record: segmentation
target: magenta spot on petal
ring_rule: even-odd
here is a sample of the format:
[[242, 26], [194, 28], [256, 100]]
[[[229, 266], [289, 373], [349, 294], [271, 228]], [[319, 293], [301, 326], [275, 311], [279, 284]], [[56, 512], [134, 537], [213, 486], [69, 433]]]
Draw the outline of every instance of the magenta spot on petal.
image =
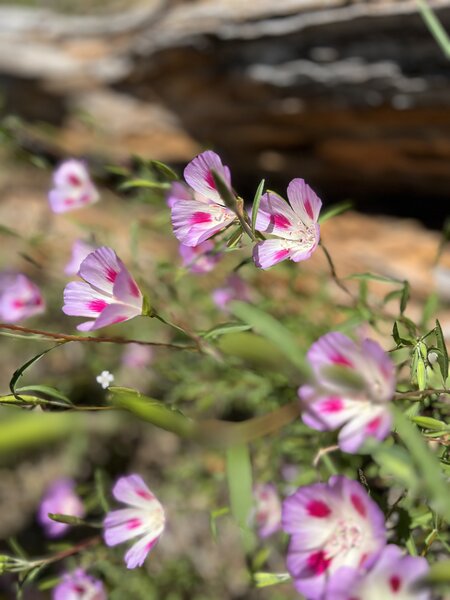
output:
[[307, 508], [308, 514], [314, 517], [321, 518], [325, 518], [331, 514], [331, 510], [327, 504], [322, 501], [318, 500], [313, 500], [308, 503]]
[[194, 225], [195, 224], [199, 224], [211, 222], [212, 218], [210, 214], [206, 212], [198, 211], [194, 213], [193, 213], [190, 219], [190, 223]]
[[129, 318], [125, 316], [117, 316], [112, 322], [112, 324], [115, 324], [123, 322], [127, 320]]
[[157, 539], [154, 539], [147, 544], [145, 548], [148, 553], [153, 547], [156, 543]]
[[115, 270], [110, 267], [108, 267], [106, 273], [106, 279], [112, 283], [114, 283], [116, 279], [118, 274]]
[[311, 204], [309, 200], [310, 199], [306, 199], [304, 205], [305, 210], [310, 218], [313, 220], [314, 218], [314, 216]]
[[129, 290], [131, 294], [132, 295], [137, 298], [140, 297], [140, 291], [136, 283], [131, 279], [129, 279]]
[[64, 205], [69, 206], [73, 205], [75, 202], [76, 201], [72, 198], [66, 198], [64, 201]]
[[379, 416], [369, 421], [369, 422], [366, 426], [366, 431], [369, 433], [374, 434], [377, 430], [382, 422], [382, 418]]
[[154, 495], [150, 492], [148, 490], [142, 489], [137, 489], [136, 492], [141, 498], [148, 500], [152, 500], [154, 499]]
[[86, 592], [86, 588], [83, 585], [79, 584], [75, 584], [72, 586], [72, 590], [77, 594], [80, 595], [85, 593]]
[[327, 559], [324, 551], [321, 550], [310, 555], [307, 560], [307, 563], [310, 569], [317, 575], [319, 575], [325, 572], [331, 562], [331, 559]]
[[25, 302], [23, 300], [19, 299], [14, 299], [16, 300], [13, 300], [12, 304], [15, 309], [19, 309], [24, 307], [25, 306]]
[[401, 579], [396, 575], [394, 575], [390, 577], [389, 582], [391, 588], [394, 593], [395, 593], [400, 590], [401, 584]]
[[340, 354], [336, 354], [331, 357], [331, 362], [335, 363], [334, 364], [348, 367], [353, 368], [353, 364], [347, 358]]
[[338, 397], [330, 397], [320, 403], [320, 411], [324, 413], [334, 413], [338, 412], [342, 410], [344, 406], [342, 399]]
[[128, 520], [126, 524], [127, 529], [133, 529], [137, 528], [141, 526], [142, 522], [139, 518], [134, 518], [129, 520]]
[[359, 561], [359, 567], [362, 567], [366, 561], [369, 555], [366, 553], [364, 553], [361, 557]]
[[72, 173], [68, 175], [68, 182], [73, 186], [80, 186], [82, 182], [81, 181], [77, 175]]
[[100, 313], [101, 312], [106, 308], [107, 304], [107, 302], [103, 300], [99, 299], [95, 300], [93, 300], [89, 302], [88, 301], [88, 306], [89, 310]]
[[272, 214], [270, 218], [271, 221], [275, 227], [278, 227], [282, 229], [289, 229], [292, 225], [288, 218], [281, 214]]
[[205, 181], [208, 186], [209, 187], [214, 190], [216, 189], [216, 185], [211, 171], [208, 171], [205, 177]]
[[83, 193], [80, 199], [81, 203], [86, 204], [90, 202], [91, 198], [91, 196], [89, 194], [85, 193], [84, 195]]
[[284, 249], [275, 253], [275, 260], [281, 260], [285, 258], [289, 255], [289, 250]]
[[363, 501], [361, 499], [359, 495], [355, 494], [351, 494], [351, 501], [353, 506], [356, 510], [363, 518], [366, 517], [366, 508]]

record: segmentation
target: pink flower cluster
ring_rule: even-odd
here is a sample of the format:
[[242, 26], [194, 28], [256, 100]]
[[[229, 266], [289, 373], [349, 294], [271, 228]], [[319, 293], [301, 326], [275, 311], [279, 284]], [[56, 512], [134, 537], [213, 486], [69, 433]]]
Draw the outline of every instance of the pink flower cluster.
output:
[[0, 274], [0, 321], [7, 323], [17, 323], [24, 319], [43, 313], [45, 309], [45, 303], [39, 288], [27, 277], [23, 274], [17, 273], [4, 272]]
[[380, 598], [401, 598], [405, 600], [428, 600], [431, 594], [413, 586], [418, 579], [426, 573], [428, 566], [424, 558], [406, 557], [397, 546], [386, 546], [387, 534], [383, 513], [360, 484], [343, 476], [334, 476], [326, 483], [317, 483], [300, 488], [283, 502], [282, 524], [285, 531], [291, 536], [287, 559], [287, 566], [297, 589], [308, 600], [374, 600]]
[[[318, 219], [322, 203], [318, 197], [303, 179], [293, 179], [288, 187], [287, 194], [290, 204], [273, 192], [265, 193], [261, 198], [256, 221], [256, 229], [261, 233], [268, 234], [275, 237], [258, 242], [254, 247], [253, 258], [256, 266], [266, 269], [287, 258], [295, 262], [308, 259], [317, 247], [320, 237], [320, 230]], [[231, 183], [230, 171], [217, 154], [207, 150], [195, 158], [185, 167], [184, 176], [187, 186], [179, 182], [173, 184], [167, 200], [172, 212], [172, 222], [175, 235], [182, 244], [188, 247], [195, 247], [237, 222], [237, 216], [224, 202], [216, 187], [214, 172], [220, 176], [231, 194], [235, 195]]]

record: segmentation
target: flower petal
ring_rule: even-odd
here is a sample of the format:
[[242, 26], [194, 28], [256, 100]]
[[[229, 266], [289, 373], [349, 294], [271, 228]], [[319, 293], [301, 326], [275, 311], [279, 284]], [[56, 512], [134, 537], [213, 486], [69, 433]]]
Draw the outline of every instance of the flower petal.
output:
[[213, 203], [203, 203], [196, 200], [189, 201], [181, 201], [174, 204], [172, 208], [172, 223], [175, 235], [180, 242], [188, 246], [196, 246], [203, 242], [232, 223], [236, 219], [236, 215], [226, 207]]
[[148, 509], [150, 503], [157, 500], [153, 493], [149, 489], [143, 479], [138, 474], [133, 474], [131, 475], [119, 478], [112, 491], [114, 497], [119, 501], [137, 508]]
[[111, 297], [99, 293], [88, 284], [84, 282], [77, 281], [71, 282], [64, 288], [64, 304], [62, 308], [65, 315], [97, 318], [107, 305], [112, 301]]
[[331, 431], [336, 429], [359, 414], [361, 410], [367, 403], [362, 401], [349, 399], [339, 395], [325, 394], [318, 394], [313, 386], [306, 385], [299, 388], [298, 393], [301, 401], [303, 422], [310, 427], [319, 431]]
[[293, 210], [301, 219], [304, 223], [317, 222], [321, 208], [322, 202], [306, 182], [303, 179], [297, 178], [291, 181], [288, 186], [287, 191], [288, 198]]
[[284, 239], [291, 239], [293, 230], [297, 229], [298, 219], [291, 208], [288, 203], [275, 193], [268, 192], [262, 195], [256, 221], [256, 229], [262, 232], [273, 234]]
[[359, 415], [354, 415], [352, 419], [343, 427], [339, 434], [338, 440], [339, 446], [344, 452], [351, 453], [356, 453], [363, 445], [367, 438], [372, 437], [380, 441], [386, 438], [390, 431], [392, 426], [392, 417], [388, 407], [383, 405], [374, 405], [369, 403], [360, 404], [362, 409]]
[[253, 259], [256, 266], [263, 269], [267, 269], [284, 260], [290, 257], [290, 252], [291, 254], [289, 243], [284, 240], [278, 239], [270, 239], [257, 243], [253, 250]]
[[90, 329], [80, 329], [81, 326], [78, 326], [78, 329], [83, 331], [94, 330], [116, 324], [126, 321], [140, 315], [142, 310], [132, 306], [119, 303], [115, 303], [113, 304], [109, 304], [101, 313], [95, 321], [91, 324]]
[[192, 200], [192, 194], [188, 187], [184, 184], [178, 181], [174, 181], [167, 195], [166, 200], [168, 207], [172, 208], [175, 203], [181, 201]]
[[144, 511], [141, 509], [132, 508], [130, 509], [122, 509], [108, 513], [104, 521], [104, 537], [105, 543], [109, 546], [114, 546], [135, 537], [139, 537], [148, 531], [148, 525], [146, 520]]
[[184, 171], [184, 176], [187, 183], [197, 192], [219, 204], [224, 204], [216, 188], [212, 174], [212, 170], [217, 172], [231, 189], [231, 176], [228, 167], [224, 166], [219, 156], [215, 153], [211, 151], [205, 151], [192, 160], [186, 167]]
[[156, 544], [164, 528], [162, 528], [145, 536], [133, 545], [126, 553], [124, 558], [128, 569], [131, 569], [142, 566], [148, 554]]
[[117, 276], [113, 288], [113, 294], [115, 298], [128, 305], [135, 307], [137, 314], [141, 314], [142, 310], [143, 296], [136, 282], [122, 262], [121, 267], [122, 267]]
[[123, 264], [111, 248], [103, 246], [99, 248], [87, 256], [80, 266], [79, 275], [88, 283], [103, 293], [113, 295], [113, 286], [119, 272], [121, 271]]

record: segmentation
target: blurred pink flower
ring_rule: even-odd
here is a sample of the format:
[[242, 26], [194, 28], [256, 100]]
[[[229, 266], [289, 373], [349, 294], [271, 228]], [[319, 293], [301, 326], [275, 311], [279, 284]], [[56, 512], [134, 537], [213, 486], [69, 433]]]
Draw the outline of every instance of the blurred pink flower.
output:
[[231, 191], [231, 176], [228, 167], [223, 165], [219, 156], [211, 151], [206, 151], [194, 158], [185, 168], [184, 177], [191, 189], [178, 182], [173, 184], [168, 196], [167, 201], [172, 211], [172, 222], [175, 235], [180, 242], [187, 246], [197, 246], [218, 232], [224, 229], [237, 219], [235, 213], [225, 206], [216, 187], [212, 173], [213, 169], [220, 175]]
[[282, 515], [283, 528], [291, 537], [287, 558], [287, 567], [294, 580], [296, 589], [309, 600], [322, 600], [330, 577], [343, 567], [361, 569], [370, 566], [386, 542], [386, 531], [383, 513], [360, 484], [343, 476], [334, 476], [326, 483], [317, 483], [300, 488], [283, 502]]
[[56, 213], [62, 213], [87, 206], [96, 202], [99, 200], [99, 194], [91, 180], [85, 163], [79, 160], [71, 159], [64, 162], [54, 171], [53, 178], [54, 187], [49, 191], [49, 202], [52, 210]]
[[41, 502], [38, 513], [38, 519], [48, 537], [61, 537], [70, 527], [68, 524], [56, 522], [48, 517], [48, 513], [66, 515], [78, 517], [83, 517], [85, 513], [84, 507], [79, 497], [75, 491], [75, 485], [74, 480], [63, 478], [54, 482], [45, 494]]
[[45, 303], [38, 287], [23, 274], [4, 272], [0, 274], [0, 320], [7, 323], [16, 323], [22, 320], [41, 313], [45, 312]]
[[134, 369], [140, 369], [144, 368], [152, 363], [154, 356], [154, 350], [149, 346], [133, 343], [132, 344], [128, 344], [122, 355], [122, 364], [126, 367]]
[[187, 246], [183, 244], [180, 244], [179, 251], [184, 266], [192, 272], [198, 274], [211, 272], [222, 257], [222, 253], [214, 251], [215, 247], [214, 243], [210, 240], [207, 240], [196, 246]]
[[227, 279], [225, 287], [215, 289], [211, 295], [216, 306], [222, 310], [227, 311], [229, 303], [235, 300], [240, 300], [246, 302], [250, 302], [252, 298], [251, 294], [251, 290], [247, 283], [237, 274], [232, 274]]
[[104, 521], [104, 538], [107, 546], [113, 546], [137, 537], [138, 541], [128, 550], [124, 557], [127, 568], [131, 569], [142, 566], [148, 554], [157, 542], [165, 527], [165, 513], [162, 505], [148, 488], [145, 483], [139, 475], [134, 474], [129, 476], [121, 477], [116, 483], [113, 489], [114, 498], [130, 507], [109, 512]]
[[64, 305], [62, 309], [65, 314], [73, 316], [90, 317], [94, 319], [78, 325], [78, 331], [90, 331], [128, 320], [142, 314], [143, 297], [141, 291], [123, 263], [112, 249], [107, 247], [100, 247], [85, 258], [81, 264], [79, 274], [85, 281], [70, 282], [64, 290]]
[[52, 600], [107, 600], [106, 592], [101, 581], [89, 575], [82, 569], [78, 569], [73, 572], [65, 574], [60, 583], [53, 589]]
[[272, 192], [265, 193], [261, 198], [259, 209], [257, 215], [256, 230], [273, 235], [277, 238], [262, 241], [255, 245], [253, 253], [255, 265], [265, 270], [283, 260], [288, 259], [297, 262], [308, 259], [317, 247], [320, 237], [320, 227], [318, 223], [318, 219], [322, 203], [312, 189], [307, 185], [303, 179], [293, 179], [286, 190], [290, 205], [283, 198]]
[[309, 426], [320, 431], [334, 430], [342, 426], [338, 439], [339, 447], [345, 452], [356, 453], [369, 436], [381, 441], [390, 433], [392, 419], [389, 404], [395, 392], [395, 370], [391, 359], [378, 343], [368, 338], [358, 344], [340, 332], [333, 332], [325, 335], [312, 345], [307, 356], [314, 373], [314, 382], [299, 388], [302, 410], [302, 420]]
[[66, 265], [64, 269], [65, 274], [70, 276], [77, 275], [81, 264], [86, 257], [96, 249], [96, 247], [82, 240], [76, 240], [72, 246], [71, 255], [71, 259]]
[[281, 502], [277, 491], [274, 485], [268, 483], [266, 484], [259, 484], [255, 485], [253, 492], [255, 503], [254, 519], [258, 529], [259, 537], [266, 538], [281, 528]]
[[429, 568], [426, 558], [405, 555], [399, 546], [389, 545], [382, 550], [375, 563], [368, 572], [346, 567], [337, 570], [330, 580], [324, 600], [430, 600], [431, 596], [430, 591], [417, 585], [420, 579], [427, 575]]

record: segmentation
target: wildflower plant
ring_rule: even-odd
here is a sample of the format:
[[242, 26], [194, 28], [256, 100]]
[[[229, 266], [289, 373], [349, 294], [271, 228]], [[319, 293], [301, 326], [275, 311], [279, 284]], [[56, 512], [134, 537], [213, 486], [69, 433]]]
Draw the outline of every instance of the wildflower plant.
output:
[[[167, 580], [174, 598], [209, 598], [195, 583], [205, 577], [192, 558], [192, 544], [206, 545], [205, 534], [221, 543], [223, 521], [235, 526], [233, 544], [240, 547], [253, 589], [246, 597], [258, 597], [258, 587], [273, 586], [274, 598], [295, 596], [309, 600], [372, 600], [379, 597], [429, 600], [449, 583], [449, 491], [448, 356], [444, 335], [431, 296], [416, 323], [408, 311], [410, 284], [375, 273], [357, 273], [343, 281], [326, 245], [324, 222], [336, 227], [344, 206], [322, 209], [322, 200], [300, 176], [287, 183], [287, 199], [260, 183], [252, 202], [237, 195], [228, 166], [210, 149], [194, 158], [185, 168], [183, 183], [167, 164], [138, 158], [129, 168], [116, 168], [127, 201], [119, 205], [121, 221], [130, 218], [128, 253], [118, 232], [95, 231], [96, 247], [72, 239], [64, 240], [67, 258], [73, 245], [72, 259], [64, 271], [78, 280], [68, 283], [62, 267], [56, 300], [28, 285], [33, 301], [23, 293], [24, 276], [4, 275], [0, 289], [1, 333], [48, 345], [12, 371], [9, 392], [0, 396], [0, 405], [19, 407], [33, 428], [32, 444], [72, 440], [71, 468], [77, 462], [80, 497], [75, 495], [73, 483], [49, 482], [38, 516], [47, 533], [67, 542], [61, 548], [44, 544], [40, 558], [31, 558], [14, 541], [0, 558], [0, 572], [17, 573], [20, 586], [39, 586], [57, 598], [92, 599], [136, 597], [149, 599], [168, 597]], [[88, 207], [100, 197], [84, 163], [71, 159], [56, 170], [50, 202], [54, 212]], [[321, 253], [328, 268], [312, 274], [328, 292], [313, 298], [290, 285], [304, 275], [300, 263]], [[182, 551], [183, 534], [174, 543], [177, 519], [189, 518], [187, 538], [196, 526], [199, 509], [211, 526]], [[26, 445], [25, 437], [0, 435], [0, 447]], [[369, 290], [373, 281], [388, 287], [382, 302], [373, 300]], [[217, 546], [221, 572], [234, 568]], [[61, 363], [46, 361], [49, 353], [61, 356], [67, 378], [60, 377]], [[42, 328], [17, 324], [24, 319], [42, 319]], [[177, 443], [158, 443], [155, 427]], [[151, 376], [139, 390], [140, 374], [151, 366]], [[135, 382], [134, 387], [120, 385], [123, 371]], [[90, 452], [89, 435], [100, 449], [100, 459]], [[76, 336], [72, 317], [86, 317]], [[20, 381], [40, 373], [42, 380]], [[231, 586], [221, 597], [234, 597]], [[344, 294], [338, 304], [331, 292]]]

